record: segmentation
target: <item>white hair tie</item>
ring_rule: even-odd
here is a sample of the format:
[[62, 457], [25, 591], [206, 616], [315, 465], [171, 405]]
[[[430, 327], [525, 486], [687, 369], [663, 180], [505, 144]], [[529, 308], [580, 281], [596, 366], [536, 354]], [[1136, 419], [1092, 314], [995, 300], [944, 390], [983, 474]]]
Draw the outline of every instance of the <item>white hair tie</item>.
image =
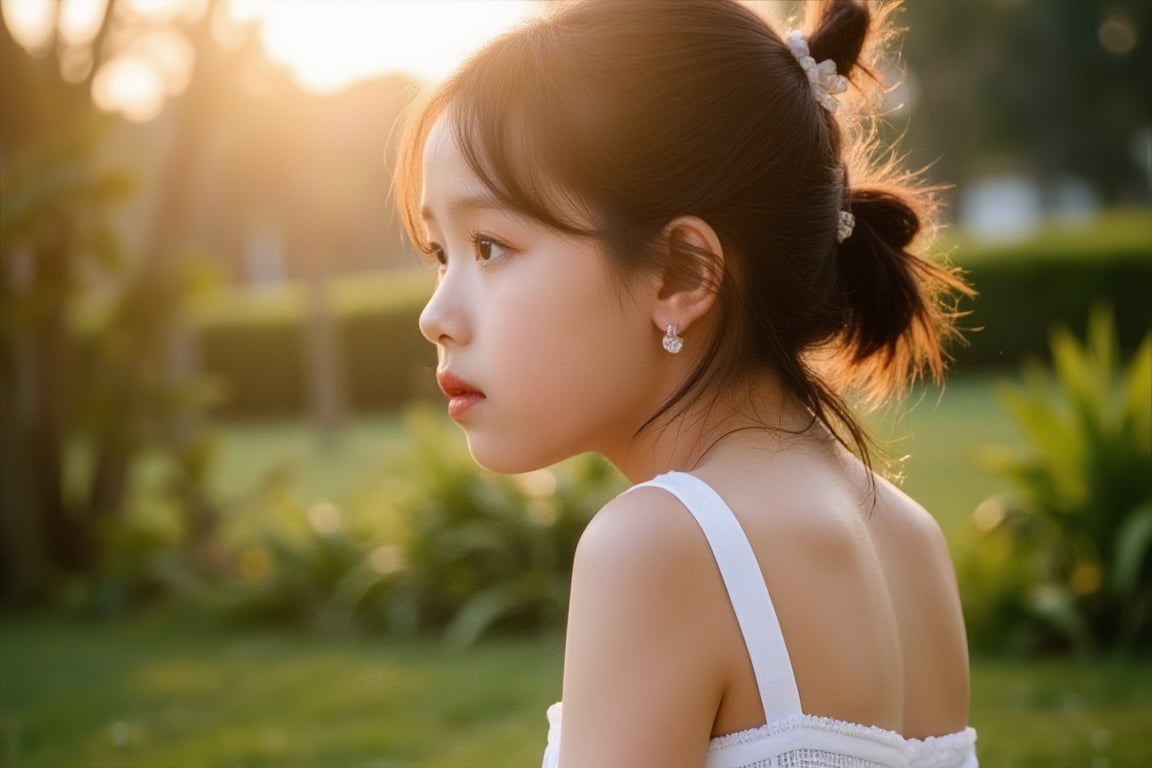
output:
[[842, 243], [852, 235], [856, 223], [854, 215], [850, 211], [841, 210], [838, 215], [837, 234], [837, 243]]
[[845, 77], [837, 73], [835, 61], [828, 59], [817, 63], [810, 54], [808, 44], [802, 33], [797, 30], [789, 30], [785, 36], [788, 47], [807, 75], [815, 100], [832, 114], [839, 109], [839, 102], [833, 97], [847, 90], [848, 82]]

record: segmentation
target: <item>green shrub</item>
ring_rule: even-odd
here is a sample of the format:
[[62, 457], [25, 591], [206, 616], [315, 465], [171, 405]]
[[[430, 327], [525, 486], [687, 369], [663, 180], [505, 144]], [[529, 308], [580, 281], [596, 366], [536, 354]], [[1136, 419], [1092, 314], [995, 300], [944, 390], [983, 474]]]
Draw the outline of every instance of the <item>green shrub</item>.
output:
[[390, 625], [397, 630], [443, 629], [449, 641], [465, 646], [492, 629], [540, 629], [561, 627], [566, 614], [573, 557], [579, 537], [594, 512], [622, 488], [621, 479], [601, 457], [582, 455], [555, 467], [517, 476], [503, 476], [478, 469], [465, 450], [462, 438], [453, 426], [448, 433], [442, 419], [418, 413], [408, 421], [413, 444], [410, 478], [413, 492], [403, 510], [407, 533], [403, 546], [403, 564], [388, 596]]
[[287, 460], [269, 467], [246, 494], [233, 500], [227, 513], [233, 525], [218, 538], [214, 570], [192, 569], [188, 560], [175, 553], [165, 561], [162, 576], [187, 598], [228, 620], [246, 624], [306, 627], [323, 630], [344, 630], [370, 622], [372, 605], [366, 598], [382, 587], [390, 573], [376, 566], [375, 552], [395, 538], [391, 510], [376, 497], [335, 502], [325, 499], [301, 501], [294, 489], [296, 468]]
[[1071, 649], [1084, 653], [1152, 647], [1152, 334], [1147, 334], [1129, 364], [1121, 365], [1111, 314], [1099, 309], [1090, 319], [1086, 344], [1082, 345], [1066, 330], [1056, 331], [1052, 338], [1053, 372], [1033, 363], [1025, 368], [1023, 385], [1003, 385], [1000, 399], [1028, 443], [1024, 454], [990, 450], [987, 464], [1010, 482], [1012, 490], [1006, 497], [987, 501], [976, 512], [976, 522], [986, 531], [977, 557], [968, 564], [969, 601], [979, 607], [968, 616], [981, 641], [998, 631], [1006, 641], [1026, 649]]
[[[201, 428], [195, 434], [163, 439], [156, 437], [139, 449], [127, 481], [122, 513], [100, 519], [93, 524], [93, 564], [87, 572], [72, 575], [52, 597], [54, 606], [79, 615], [118, 621], [181, 593], [182, 581], [199, 577], [215, 568], [215, 550], [223, 504], [208, 478], [217, 460], [219, 444], [215, 433]], [[80, 465], [90, 463], [88, 447], [78, 442], [72, 446], [71, 464]]]
[[406, 416], [407, 453], [374, 481], [379, 488], [346, 503], [301, 504], [290, 491], [290, 473], [274, 472], [231, 514], [256, 520], [246, 533], [222, 544], [223, 572], [216, 581], [205, 581], [185, 572], [174, 577], [200, 599], [241, 621], [337, 629], [358, 626], [405, 634], [441, 635], [455, 645], [468, 645], [489, 631], [532, 631], [561, 627], [566, 613], [572, 562], [578, 538], [594, 512], [623, 486], [619, 477], [601, 458], [585, 455], [548, 469], [517, 476], [499, 476], [476, 467], [457, 428], [442, 418], [417, 409]]

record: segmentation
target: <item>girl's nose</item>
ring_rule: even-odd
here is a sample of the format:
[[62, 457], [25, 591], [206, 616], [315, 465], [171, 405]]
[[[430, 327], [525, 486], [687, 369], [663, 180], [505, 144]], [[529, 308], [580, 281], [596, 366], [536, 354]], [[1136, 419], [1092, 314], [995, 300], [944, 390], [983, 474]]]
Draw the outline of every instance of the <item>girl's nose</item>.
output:
[[433, 293], [421, 313], [419, 319], [419, 327], [422, 334], [428, 341], [440, 345], [448, 343], [462, 344], [467, 343], [468, 330], [463, 308], [458, 281], [451, 278], [450, 274], [445, 274], [439, 281]]

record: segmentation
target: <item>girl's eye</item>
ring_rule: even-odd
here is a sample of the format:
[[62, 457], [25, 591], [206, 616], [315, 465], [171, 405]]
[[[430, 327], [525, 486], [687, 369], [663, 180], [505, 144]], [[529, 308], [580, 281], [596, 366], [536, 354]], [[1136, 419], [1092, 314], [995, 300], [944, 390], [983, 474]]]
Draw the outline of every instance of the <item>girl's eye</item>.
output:
[[498, 258], [501, 256], [506, 247], [494, 239], [477, 234], [474, 234], [471, 239], [474, 247], [475, 257], [478, 262], [486, 263]]
[[430, 243], [426, 246], [419, 248], [423, 255], [429, 262], [442, 267], [446, 265], [447, 259], [444, 251], [442, 247], [434, 243]]

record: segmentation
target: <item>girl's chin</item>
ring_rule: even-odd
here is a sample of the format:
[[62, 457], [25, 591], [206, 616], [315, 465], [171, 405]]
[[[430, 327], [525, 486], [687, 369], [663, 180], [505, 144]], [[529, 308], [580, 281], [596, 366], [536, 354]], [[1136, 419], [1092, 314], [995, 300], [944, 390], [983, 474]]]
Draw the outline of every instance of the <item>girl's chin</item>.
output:
[[530, 461], [525, 459], [502, 456], [492, 456], [479, 454], [472, 450], [472, 455], [477, 464], [487, 470], [501, 474], [520, 474], [534, 471], [547, 467], [548, 463]]
[[470, 453], [475, 462], [486, 470], [502, 474], [520, 474], [534, 471], [548, 467], [568, 457], [567, 455], [554, 456], [516, 450], [520, 446], [494, 445], [490, 442], [468, 434], [468, 445]]

